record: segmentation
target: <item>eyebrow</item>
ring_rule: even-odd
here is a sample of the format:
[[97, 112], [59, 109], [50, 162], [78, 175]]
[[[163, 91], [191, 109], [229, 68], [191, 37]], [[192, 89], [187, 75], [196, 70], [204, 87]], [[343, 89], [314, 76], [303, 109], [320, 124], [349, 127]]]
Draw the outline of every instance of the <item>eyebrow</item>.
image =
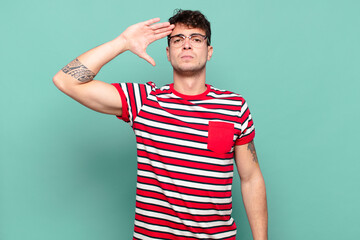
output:
[[[196, 33], [191, 33], [189, 36], [195, 35], [196, 34], [204, 36], [206, 35], [200, 33], [194, 32]], [[178, 36], [182, 36], [180, 35], [184, 36], [186, 35], [181, 33], [179, 34], [178, 34], [171, 36], [168, 37]]]

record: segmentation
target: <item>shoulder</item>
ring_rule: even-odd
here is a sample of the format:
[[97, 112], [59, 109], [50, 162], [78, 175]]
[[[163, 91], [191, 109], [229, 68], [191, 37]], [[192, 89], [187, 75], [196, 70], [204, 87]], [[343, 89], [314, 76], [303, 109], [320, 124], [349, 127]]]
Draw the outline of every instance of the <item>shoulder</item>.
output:
[[241, 94], [233, 92], [233, 91], [226, 90], [217, 88], [213, 86], [210, 86], [210, 91], [208, 95], [212, 97], [217, 99], [221, 99], [228, 100], [234, 103], [234, 105], [239, 105], [241, 106], [245, 104], [246, 102], [244, 98]]
[[167, 84], [163, 86], [159, 87], [158, 88], [154, 82], [148, 82], [144, 85], [150, 90], [151, 94], [158, 96], [164, 96], [170, 94], [171, 92], [170, 84]]

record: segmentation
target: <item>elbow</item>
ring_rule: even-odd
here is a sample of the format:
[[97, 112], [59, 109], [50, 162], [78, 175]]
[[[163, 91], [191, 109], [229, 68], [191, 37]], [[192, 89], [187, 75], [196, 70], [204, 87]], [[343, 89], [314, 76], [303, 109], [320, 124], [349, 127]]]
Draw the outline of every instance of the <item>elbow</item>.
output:
[[58, 79], [54, 77], [52, 80], [54, 85], [59, 89], [61, 88], [61, 84], [59, 80]]
[[257, 185], [260, 184], [264, 184], [264, 179], [261, 172], [260, 171], [256, 171], [250, 174], [244, 175], [240, 175], [240, 179], [241, 183], [248, 184], [253, 184]]
[[65, 93], [67, 92], [68, 85], [66, 80], [68, 80], [62, 76], [61, 77], [61, 73], [58, 72], [52, 79], [53, 82], [56, 87], [61, 91]]
[[62, 86], [63, 88], [62, 84], [63, 85], [61, 80], [58, 76], [58, 72], [52, 79], [53, 82], [56, 87], [61, 90]]

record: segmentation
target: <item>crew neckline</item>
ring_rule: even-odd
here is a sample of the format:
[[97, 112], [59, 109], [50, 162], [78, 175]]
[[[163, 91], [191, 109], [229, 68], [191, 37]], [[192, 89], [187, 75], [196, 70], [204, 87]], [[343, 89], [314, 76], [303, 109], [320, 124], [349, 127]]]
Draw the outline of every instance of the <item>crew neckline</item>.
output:
[[207, 84], [205, 84], [207, 88], [204, 92], [196, 95], [189, 95], [183, 94], [175, 90], [173, 85], [175, 84], [173, 83], [170, 84], [170, 89], [172, 93], [173, 93], [177, 96], [184, 99], [191, 100], [204, 98], [210, 91], [210, 88], [211, 86]]

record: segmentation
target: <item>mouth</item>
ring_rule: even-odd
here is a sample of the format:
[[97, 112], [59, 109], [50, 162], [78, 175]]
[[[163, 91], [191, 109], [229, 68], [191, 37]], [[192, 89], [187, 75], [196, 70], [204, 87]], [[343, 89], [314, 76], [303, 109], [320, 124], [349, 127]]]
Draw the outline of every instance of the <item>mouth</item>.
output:
[[180, 59], [185, 59], [183, 60], [189, 59], [193, 59], [194, 57], [190, 55], [184, 55], [180, 57], [182, 58]]

